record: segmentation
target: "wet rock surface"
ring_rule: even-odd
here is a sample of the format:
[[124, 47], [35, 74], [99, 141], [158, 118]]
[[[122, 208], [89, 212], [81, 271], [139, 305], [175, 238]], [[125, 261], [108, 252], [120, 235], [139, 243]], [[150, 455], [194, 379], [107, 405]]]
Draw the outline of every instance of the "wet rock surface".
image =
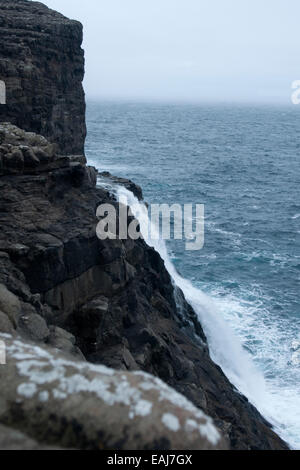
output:
[[143, 201], [143, 195], [142, 188], [138, 185], [129, 179], [117, 177], [106, 171], [107, 172], [100, 172], [99, 174], [99, 178], [101, 178], [103, 183], [105, 184], [105, 182], [111, 183], [114, 185], [118, 184], [117, 185], [125, 187], [125, 188], [133, 193], [139, 201]]

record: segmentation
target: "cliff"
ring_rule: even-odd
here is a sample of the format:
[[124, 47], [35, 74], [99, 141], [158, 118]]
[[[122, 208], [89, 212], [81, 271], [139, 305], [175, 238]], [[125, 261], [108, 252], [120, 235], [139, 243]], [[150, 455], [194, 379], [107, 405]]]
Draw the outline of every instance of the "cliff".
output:
[[82, 82], [84, 74], [84, 54], [81, 48], [82, 38], [82, 25], [78, 22], [70, 20], [40, 3], [23, 0], [0, 0], [0, 35], [1, 39], [0, 58], [0, 79], [6, 83], [7, 104], [0, 106], [0, 121], [8, 121], [28, 131], [33, 131], [46, 137], [57, 145], [60, 153], [65, 154], [69, 153], [80, 154], [84, 152], [84, 142], [86, 133], [85, 120], [85, 103]]
[[[55, 144], [55, 135], [51, 135], [51, 144], [45, 137], [27, 132], [9, 123], [1, 123], [0, 128], [0, 335], [6, 343], [9, 363], [1, 369], [0, 412], [0, 424], [19, 430], [34, 446], [45, 445], [86, 448], [95, 448], [97, 436], [101, 436], [101, 448], [180, 448], [285, 449], [285, 445], [255, 408], [231, 385], [221, 370], [210, 358], [206, 338], [194, 312], [185, 300], [182, 292], [175, 288], [160, 256], [142, 240], [100, 241], [96, 235], [96, 208], [103, 203], [117, 204], [112, 195], [104, 189], [96, 186], [97, 172], [87, 165], [84, 155], [74, 156], [73, 147], [68, 148], [65, 140], [65, 156], [61, 156]], [[121, 382], [119, 393], [128, 390], [130, 410], [118, 409], [113, 417], [107, 409], [108, 403], [101, 399]], [[12, 8], [18, 7], [18, 16], [23, 10], [34, 17], [34, 24], [39, 25], [37, 12], [44, 8], [39, 4], [20, 1], [7, 1], [7, 17], [13, 26]], [[51, 11], [49, 35], [63, 24], [74, 25]], [[44, 67], [46, 51], [42, 49], [39, 53], [39, 75], [46, 75]], [[129, 186], [141, 198], [141, 191], [130, 182], [116, 178], [114, 183]], [[81, 55], [80, 42], [75, 38], [72, 48], [75, 58]], [[154, 416], [160, 416], [153, 439], [153, 416], [147, 412], [150, 405]], [[56, 65], [70, 68], [71, 75], [75, 65], [73, 61]], [[116, 395], [110, 396], [109, 403], [120, 403]], [[132, 432], [136, 425], [140, 433], [134, 440]], [[74, 117], [70, 116], [65, 128], [70, 128]], [[209, 439], [202, 431], [207, 428], [211, 430]], [[78, 119], [84, 122], [84, 106]], [[77, 99], [77, 88], [70, 101]], [[93, 415], [98, 406], [102, 413]], [[145, 373], [153, 375], [146, 380]], [[50, 118], [49, 129], [54, 124]]]

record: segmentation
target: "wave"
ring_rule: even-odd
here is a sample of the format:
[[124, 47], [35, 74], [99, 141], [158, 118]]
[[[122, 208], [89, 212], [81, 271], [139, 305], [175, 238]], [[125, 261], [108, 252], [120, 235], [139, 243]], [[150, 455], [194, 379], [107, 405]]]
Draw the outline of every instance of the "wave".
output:
[[[126, 197], [133, 214], [140, 223], [142, 235], [149, 246], [153, 247], [160, 255], [164, 261], [166, 267], [174, 282], [183, 292], [187, 300], [193, 308], [197, 315], [206, 335], [210, 350], [210, 354], [213, 361], [220, 366], [225, 374], [238, 391], [247, 397], [252, 404], [272, 423], [277, 433], [294, 448], [300, 448], [299, 436], [300, 432], [300, 414], [299, 404], [295, 396], [294, 390], [286, 388], [279, 396], [277, 387], [275, 391], [265, 379], [263, 373], [256, 367], [250, 354], [243, 347], [240, 340], [229, 326], [223, 316], [219, 301], [201, 291], [188, 280], [179, 275], [169, 255], [165, 241], [156, 236], [155, 239], [149, 239], [148, 232], [143, 232], [143, 227], [147, 227], [150, 222], [146, 206], [138, 201], [136, 197], [129, 191], [122, 187], [117, 187], [116, 192], [117, 198]], [[152, 234], [159, 233], [158, 228], [152, 227]]]

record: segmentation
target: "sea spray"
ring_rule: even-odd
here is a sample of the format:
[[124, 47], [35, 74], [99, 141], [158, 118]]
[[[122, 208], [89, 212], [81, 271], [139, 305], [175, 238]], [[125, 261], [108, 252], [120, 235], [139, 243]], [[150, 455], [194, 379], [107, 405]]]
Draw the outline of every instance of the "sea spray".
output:
[[[159, 235], [159, 227], [153, 226], [151, 232], [156, 235], [151, 239], [146, 232], [144, 237], [148, 245], [154, 248], [164, 260], [166, 268], [171, 276], [175, 285], [182, 290], [188, 303], [192, 306], [198, 317], [207, 338], [212, 360], [221, 367], [226, 376], [239, 392], [246, 396], [253, 405], [271, 422], [278, 433], [285, 439], [290, 438], [290, 442], [296, 447], [299, 445], [295, 442], [291, 442], [291, 435], [282, 423], [283, 414], [277, 410], [276, 398], [268, 391], [263, 374], [256, 368], [251, 357], [243, 347], [240, 342], [222, 316], [217, 304], [214, 299], [210, 297], [192, 285], [190, 281], [180, 276], [170, 258], [165, 241]], [[143, 227], [149, 227], [148, 212], [146, 205], [142, 203], [129, 191], [123, 187], [117, 187], [116, 194], [118, 199], [126, 197], [132, 213], [139, 221], [143, 236]]]
[[[256, 406], [260, 402], [265, 392], [265, 385], [263, 377], [256, 369], [251, 360], [218, 312], [218, 308], [210, 298], [198, 289], [193, 286], [191, 282], [180, 276], [176, 270], [168, 254], [166, 243], [159, 235], [159, 228], [154, 226], [151, 231], [153, 237], [149, 238], [147, 232], [144, 237], [149, 246], [153, 247], [160, 255], [164, 261], [166, 267], [174, 282], [183, 292], [187, 300], [195, 310], [204, 329], [207, 337], [211, 352], [212, 359], [225, 371], [229, 378], [237, 387], [239, 391], [247, 395]], [[117, 194], [118, 199], [126, 197], [131, 210], [140, 223], [142, 235], [143, 233], [143, 227], [148, 227], [148, 211], [145, 205], [139, 202], [135, 196], [129, 191], [122, 187], [118, 187]]]

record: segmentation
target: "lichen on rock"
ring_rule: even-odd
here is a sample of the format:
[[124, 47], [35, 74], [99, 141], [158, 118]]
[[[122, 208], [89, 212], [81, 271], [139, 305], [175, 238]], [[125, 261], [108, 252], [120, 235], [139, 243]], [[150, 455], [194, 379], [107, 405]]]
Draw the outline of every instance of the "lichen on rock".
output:
[[[117, 447], [121, 450], [148, 449], [225, 449], [226, 444], [211, 419], [180, 395], [157, 379], [147, 374], [137, 374], [113, 370], [103, 366], [77, 362], [53, 350], [40, 347], [17, 339], [3, 337], [0, 333], [0, 338], [5, 339], [7, 351], [7, 366], [0, 369], [1, 390], [0, 399], [5, 405], [0, 408], [0, 421], [7, 425], [19, 426], [29, 436], [43, 444], [61, 445], [72, 448], [95, 449], [113, 449]], [[192, 420], [195, 426], [188, 425]], [[16, 407], [19, 412], [14, 414]]]

